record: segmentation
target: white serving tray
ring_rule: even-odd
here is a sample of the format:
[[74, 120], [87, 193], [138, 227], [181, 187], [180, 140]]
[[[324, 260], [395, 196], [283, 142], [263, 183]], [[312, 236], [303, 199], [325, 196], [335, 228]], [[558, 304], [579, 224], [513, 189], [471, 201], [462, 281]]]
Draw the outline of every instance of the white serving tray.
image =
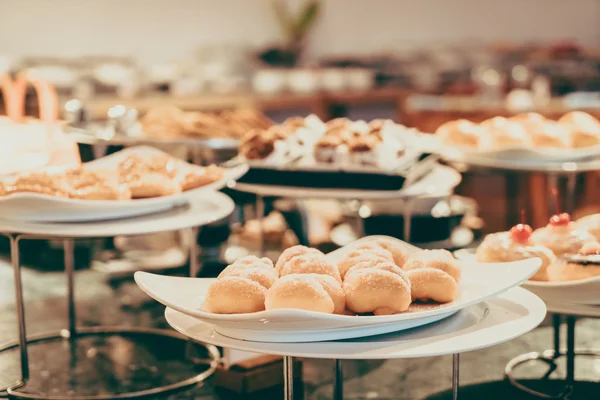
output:
[[470, 306], [439, 322], [416, 329], [382, 335], [338, 341], [307, 343], [278, 343], [245, 341], [225, 336], [216, 331], [212, 325], [168, 308], [165, 313], [166, 320], [174, 329], [198, 342], [211, 344], [227, 348], [257, 353], [299, 357], [329, 359], [391, 359], [425, 357], [462, 353], [488, 347], [511, 340], [530, 331], [539, 325], [547, 314], [544, 302], [533, 294], [523, 288], [514, 288], [492, 299]]
[[595, 158], [600, 157], [600, 145], [583, 148], [507, 148], [496, 150], [469, 149], [457, 147], [448, 147], [441, 144], [440, 151], [442, 156], [453, 161], [463, 162], [467, 163], [480, 161], [485, 162], [511, 162], [520, 161], [529, 164], [572, 162], [584, 161]]
[[[577, 280], [556, 282], [534, 281], [526, 281], [522, 286], [531, 291], [548, 303], [556, 304], [591, 305], [600, 305], [600, 276]], [[474, 249], [464, 249], [455, 252], [455, 256], [459, 259], [467, 261], [475, 261]]]
[[[337, 315], [294, 309], [279, 309], [247, 314], [214, 314], [201, 309], [207, 291], [214, 279], [169, 277], [141, 272], [135, 274], [136, 283], [145, 293], [168, 307], [213, 325], [216, 331], [226, 336], [244, 340], [278, 342], [303, 342], [344, 339], [386, 333], [408, 329], [427, 324], [447, 317], [466, 307], [483, 301], [521, 284], [531, 277], [538, 269], [541, 263], [537, 258], [512, 263], [494, 264], [479, 264], [468, 261], [461, 264], [463, 275], [460, 285], [460, 296], [456, 301], [443, 305], [430, 306], [424, 305], [413, 305], [409, 312], [387, 316], [359, 316]], [[359, 243], [368, 239], [364, 238], [327, 255], [330, 260], [336, 262]], [[408, 252], [415, 252], [417, 248], [399, 240], [390, 238], [403, 245]]]
[[[4, 219], [44, 222], [77, 222], [106, 220], [138, 216], [167, 210], [187, 203], [203, 192], [212, 192], [232, 184], [247, 172], [249, 166], [242, 164], [226, 169], [223, 179], [208, 185], [184, 192], [172, 195], [146, 199], [124, 200], [91, 200], [65, 199], [43, 194], [31, 193], [18, 193], [0, 197], [0, 216]], [[85, 164], [92, 169], [101, 169], [114, 168], [122, 160], [132, 153], [145, 154], [167, 154], [159, 150], [148, 146], [135, 146]], [[203, 168], [185, 162], [181, 160], [177, 160], [179, 168], [186, 168], [190, 170]], [[9, 182], [15, 177], [4, 177], [3, 182]]]

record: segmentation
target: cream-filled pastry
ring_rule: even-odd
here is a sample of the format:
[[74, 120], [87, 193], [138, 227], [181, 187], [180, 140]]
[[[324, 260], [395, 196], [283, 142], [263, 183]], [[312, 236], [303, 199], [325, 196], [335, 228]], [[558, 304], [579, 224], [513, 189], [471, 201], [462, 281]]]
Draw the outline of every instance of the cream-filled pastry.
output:
[[507, 232], [501, 232], [487, 235], [479, 246], [476, 251], [476, 258], [478, 262], [488, 262], [495, 263], [517, 261], [535, 257], [539, 258], [542, 263], [540, 268], [530, 280], [544, 281], [548, 281], [547, 272], [547, 267], [557, 259], [554, 253], [547, 247], [534, 243], [531, 237], [533, 232], [530, 226], [525, 224], [518, 224], [512, 228]]
[[557, 257], [561, 257], [566, 254], [576, 254], [586, 243], [595, 241], [595, 238], [587, 231], [579, 228], [570, 218], [569, 214], [563, 213], [552, 217], [546, 227], [540, 228], [534, 231], [531, 237], [533, 243], [544, 246], [550, 249]]
[[583, 217], [576, 221], [576, 224], [578, 228], [588, 231], [591, 235], [595, 237], [596, 240], [600, 242], [600, 213], [594, 214]]
[[443, 124], [436, 130], [436, 134], [440, 137], [443, 143], [462, 147], [475, 148], [479, 146], [483, 130], [476, 124], [470, 121], [463, 119], [450, 121]]
[[345, 310], [345, 295], [339, 282], [330, 276], [318, 274], [291, 274], [281, 278], [267, 291], [265, 302], [265, 307], [267, 310], [287, 308], [299, 309], [332, 314], [343, 314]]
[[365, 135], [357, 135], [349, 139], [347, 143], [349, 158], [351, 164], [363, 166], [377, 166], [379, 160], [378, 147], [382, 141], [375, 136], [363, 134]]
[[404, 271], [391, 262], [382, 262], [369, 268], [364, 268], [352, 270], [346, 274], [343, 285], [344, 291], [346, 295], [346, 305], [348, 309], [357, 313], [368, 313], [372, 312], [376, 315], [389, 315], [399, 313], [405, 311], [411, 303], [411, 284]]
[[570, 130], [573, 147], [578, 148], [600, 145], [600, 122], [594, 117], [587, 113], [579, 111], [574, 111], [566, 114], [559, 119], [558, 123], [566, 127]]
[[600, 244], [596, 242], [589, 242], [582, 247], [577, 254], [571, 255], [566, 255], [562, 258], [550, 266], [548, 270], [548, 274], [550, 281], [568, 281], [579, 280], [593, 277], [600, 276]]
[[332, 135], [326, 135], [320, 138], [314, 145], [313, 153], [316, 161], [321, 163], [325, 163], [329, 164], [338, 162], [340, 157], [339, 154], [340, 146], [344, 145], [345, 142], [341, 135]]

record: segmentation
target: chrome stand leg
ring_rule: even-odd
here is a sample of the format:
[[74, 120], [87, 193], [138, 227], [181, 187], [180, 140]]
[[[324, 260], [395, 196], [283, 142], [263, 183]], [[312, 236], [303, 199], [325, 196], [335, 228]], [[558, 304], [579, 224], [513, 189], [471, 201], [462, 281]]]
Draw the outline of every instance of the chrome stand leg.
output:
[[333, 398], [335, 400], [343, 400], [343, 372], [341, 360], [337, 359], [334, 362], [335, 371], [334, 372], [335, 376], [334, 377], [334, 385], [333, 389], [334, 393]]
[[572, 216], [574, 212], [576, 204], [575, 205], [576, 192], [577, 174], [569, 174], [567, 177], [567, 182], [565, 208], [566, 212]]
[[566, 362], [566, 384], [571, 387], [575, 381], [575, 330], [576, 318], [572, 316], [566, 316], [567, 334], [567, 339]]
[[264, 257], [266, 254], [266, 247], [263, 220], [265, 216], [265, 205], [263, 196], [257, 194], [256, 203], [256, 218], [258, 222], [259, 226], [259, 253], [260, 257]]
[[458, 398], [459, 384], [459, 370], [460, 354], [453, 354], [452, 380], [452, 398], [453, 400], [457, 400]]
[[191, 228], [189, 232], [190, 236], [189, 253], [190, 273], [190, 277], [196, 278], [200, 271], [198, 260], [198, 251], [197, 244], [198, 232], [198, 228]]
[[74, 289], [74, 242], [71, 238], [63, 241], [65, 271], [67, 278], [67, 289], [68, 323], [69, 336], [72, 340], [77, 336], [76, 319], [75, 298]]
[[554, 314], [552, 317], [553, 329], [554, 351], [555, 357], [558, 357], [560, 354], [560, 329], [562, 321], [561, 315], [559, 314]]
[[294, 383], [293, 368], [293, 357], [289, 356], [284, 356], [283, 361], [284, 383], [284, 400], [293, 400], [293, 387]]
[[20, 265], [19, 245], [20, 237], [16, 236], [10, 236], [10, 253], [14, 276], [16, 299], [17, 316], [19, 332], [19, 343], [21, 366], [21, 382], [16, 385], [23, 385], [29, 378], [29, 365], [27, 345], [26, 327], [22, 280]]

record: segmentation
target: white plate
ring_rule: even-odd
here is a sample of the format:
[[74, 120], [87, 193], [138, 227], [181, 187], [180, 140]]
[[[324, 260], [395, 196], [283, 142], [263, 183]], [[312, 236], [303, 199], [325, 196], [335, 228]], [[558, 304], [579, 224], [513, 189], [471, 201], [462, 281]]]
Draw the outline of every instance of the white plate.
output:
[[412, 197], [443, 192], [450, 192], [460, 183], [462, 178], [461, 174], [452, 168], [436, 164], [433, 168], [431, 172], [415, 183], [407, 188], [396, 191], [379, 191], [348, 189], [327, 189], [307, 188], [267, 185], [236, 183], [234, 189], [245, 192], [258, 194], [264, 196], [277, 196], [295, 198], [362, 199], [387, 199], [391, 198]]
[[516, 161], [532, 163], [549, 163], [572, 162], [582, 161], [588, 159], [600, 157], [600, 146], [593, 146], [584, 148], [507, 148], [499, 150], [476, 150], [454, 147], [442, 149], [441, 153], [445, 157], [455, 161], [465, 162], [469, 163], [470, 160], [486, 160], [492, 162]]
[[[476, 264], [472, 262], [462, 262], [462, 277], [459, 298], [454, 302], [433, 307], [416, 306], [416, 311], [386, 316], [359, 316], [337, 315], [294, 309], [278, 309], [246, 314], [215, 314], [201, 310], [207, 290], [215, 279], [207, 279], [170, 277], [140, 272], [135, 273], [136, 284], [146, 293], [166, 306], [214, 325], [216, 330], [225, 335], [246, 340], [282, 342], [294, 342], [332, 340], [362, 336], [407, 329], [426, 324], [448, 316], [464, 308], [495, 296], [524, 282], [536, 272], [541, 263], [537, 258], [513, 263], [495, 264]], [[369, 238], [364, 238], [327, 255], [332, 262], [337, 262], [344, 254], [353, 249], [355, 245]], [[419, 249], [395, 239], [389, 238], [403, 244], [410, 253]]]
[[[232, 168], [226, 169], [223, 179], [208, 185], [174, 195], [143, 199], [116, 201], [65, 199], [42, 194], [30, 193], [18, 193], [0, 197], [0, 214], [3, 218], [24, 221], [53, 222], [72, 222], [93, 221], [113, 219], [143, 215], [167, 210], [191, 201], [203, 192], [212, 192], [232, 184], [237, 179], [245, 174], [248, 169], [247, 165], [239, 165]], [[154, 148], [145, 146], [139, 146], [126, 149], [86, 164], [88, 167], [101, 169], [114, 168], [117, 164], [131, 153], [152, 154], [166, 154]], [[179, 160], [179, 167], [191, 169], [202, 168]]]
[[312, 358], [335, 359], [382, 359], [428, 357], [472, 351], [502, 343], [523, 335], [538, 326], [546, 315], [545, 303], [533, 294], [521, 288], [515, 288], [493, 299], [465, 308], [453, 316], [421, 328], [402, 332], [342, 341], [307, 343], [268, 343], [239, 340], [222, 335], [211, 325], [171, 309], [167, 308], [165, 314], [168, 323], [179, 332], [197, 341], [223, 347], [258, 353]]
[[600, 306], [594, 305], [583, 305], [564, 303], [558, 303], [550, 302], [546, 301], [546, 306], [549, 312], [561, 314], [566, 315], [570, 315], [583, 317], [600, 318]]
[[[578, 280], [555, 282], [533, 281], [527, 281], [522, 286], [533, 292], [547, 302], [555, 304], [569, 303], [575, 305], [600, 305], [600, 276]], [[455, 252], [456, 259], [475, 261], [474, 249], [463, 249]]]

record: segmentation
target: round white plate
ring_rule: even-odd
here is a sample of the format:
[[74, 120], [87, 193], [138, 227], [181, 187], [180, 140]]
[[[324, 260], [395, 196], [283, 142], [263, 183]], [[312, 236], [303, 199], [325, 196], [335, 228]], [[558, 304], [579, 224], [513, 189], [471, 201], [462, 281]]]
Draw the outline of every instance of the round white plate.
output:
[[466, 352], [488, 347], [511, 340], [528, 332], [538, 326], [546, 315], [545, 303], [533, 294], [521, 288], [515, 288], [493, 299], [471, 306], [442, 321], [408, 331], [348, 340], [310, 343], [272, 343], [245, 341], [228, 337], [217, 332], [212, 325], [171, 309], [167, 308], [165, 314], [168, 323], [179, 332], [197, 341], [223, 347], [258, 353], [313, 358], [336, 359], [384, 359], [426, 357]]
[[192, 198], [188, 204], [162, 212], [133, 218], [105, 221], [98, 221], [75, 223], [54, 223], [8, 220], [0, 219], [0, 232], [26, 234], [51, 238], [91, 238], [148, 234], [171, 231], [206, 225], [215, 222], [228, 216], [232, 213], [235, 207], [233, 200], [224, 194], [219, 192], [202, 193], [196, 198]]
[[[586, 305], [600, 305], [600, 276], [596, 277], [592, 277], [580, 280], [555, 282], [533, 281], [526, 281], [522, 286], [531, 291], [549, 303], [557, 304]], [[462, 249], [454, 252], [456, 259], [475, 261], [474, 249]]]
[[[224, 177], [218, 181], [195, 189], [173, 195], [144, 199], [116, 201], [65, 199], [43, 194], [29, 193], [18, 193], [0, 197], [0, 214], [2, 218], [22, 221], [55, 222], [72, 222], [97, 221], [138, 216], [167, 210], [187, 203], [207, 193], [213, 192], [227, 186], [232, 186], [235, 181], [246, 173], [248, 169], [247, 165], [239, 165], [232, 168], [226, 169]], [[129, 148], [86, 164], [91, 168], [105, 169], [113, 167], [131, 153], [140, 153], [165, 154], [159, 150], [149, 147], [142, 146]], [[188, 168], [201, 168], [196, 166], [182, 162]]]
[[[144, 292], [166, 306], [214, 325], [216, 330], [231, 337], [248, 340], [284, 342], [318, 341], [340, 339], [413, 328], [448, 316], [462, 309], [490, 298], [521, 284], [534, 274], [541, 264], [537, 258], [513, 263], [493, 264], [478, 264], [471, 262], [462, 262], [462, 278], [460, 284], [460, 297], [455, 301], [447, 304], [431, 306], [413, 305], [409, 312], [385, 316], [360, 316], [338, 315], [295, 309], [278, 309], [246, 314], [216, 314], [204, 311], [202, 307], [208, 289], [215, 279], [170, 277], [141, 272], [135, 272], [135, 281]], [[368, 237], [328, 254], [330, 261], [336, 262], [359, 243], [372, 237]], [[416, 248], [396, 239], [389, 238], [405, 245], [407, 252], [414, 252]]]
[[346, 199], [380, 199], [393, 198], [412, 197], [436, 193], [450, 193], [460, 183], [462, 178], [461, 174], [454, 169], [449, 167], [436, 164], [432, 171], [420, 180], [409, 187], [398, 191], [374, 191], [350, 189], [322, 189], [293, 187], [270, 185], [264, 185], [236, 183], [234, 189], [244, 192], [253, 193], [264, 196], [273, 196], [297, 198], [323, 198]]
[[566, 315], [570, 315], [583, 317], [600, 318], [600, 306], [590, 305], [583, 305], [564, 303], [555, 303], [546, 301], [546, 306], [549, 312], [561, 314]]
[[549, 163], [572, 162], [582, 161], [588, 159], [600, 157], [600, 146], [594, 146], [583, 148], [508, 148], [497, 150], [475, 150], [456, 147], [446, 148], [441, 150], [443, 156], [454, 161], [468, 162], [472, 159], [478, 159], [487, 160], [500, 163], [514, 161], [537, 163]]

